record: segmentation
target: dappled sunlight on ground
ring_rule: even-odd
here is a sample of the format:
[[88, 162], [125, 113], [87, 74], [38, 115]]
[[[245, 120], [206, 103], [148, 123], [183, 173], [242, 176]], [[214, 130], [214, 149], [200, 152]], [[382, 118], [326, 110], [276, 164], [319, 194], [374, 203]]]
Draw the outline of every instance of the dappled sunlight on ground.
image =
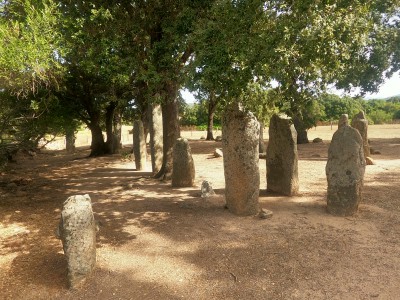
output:
[[[236, 217], [225, 209], [223, 159], [212, 156], [214, 148], [221, 148], [221, 142], [197, 140], [196, 132], [189, 133], [196, 169], [195, 187], [186, 188], [172, 188], [170, 183], [152, 179], [150, 172], [135, 171], [134, 163], [119, 155], [88, 159], [88, 149], [80, 149], [72, 155], [61, 152], [44, 151], [34, 159], [23, 159], [12, 165], [0, 180], [0, 287], [2, 299], [233, 299], [396, 299], [400, 288], [400, 217], [399, 183], [400, 165], [400, 128], [370, 127], [371, 145], [382, 154], [372, 156], [376, 164], [366, 168], [363, 197], [359, 212], [351, 217], [341, 218], [326, 214], [326, 185], [325, 168], [330, 136], [334, 133], [327, 127], [309, 130], [309, 138], [322, 137], [325, 143], [299, 145], [299, 165], [300, 195], [289, 197], [266, 192], [266, 160], [260, 160], [260, 206], [274, 212], [272, 219], [264, 220], [254, 217]], [[97, 240], [97, 267], [81, 290], [67, 291], [66, 266], [61, 243], [53, 234], [59, 221], [62, 204], [71, 194], [90, 194], [99, 229]], [[201, 198], [200, 187], [203, 180], [210, 180], [217, 195], [205, 199]]]

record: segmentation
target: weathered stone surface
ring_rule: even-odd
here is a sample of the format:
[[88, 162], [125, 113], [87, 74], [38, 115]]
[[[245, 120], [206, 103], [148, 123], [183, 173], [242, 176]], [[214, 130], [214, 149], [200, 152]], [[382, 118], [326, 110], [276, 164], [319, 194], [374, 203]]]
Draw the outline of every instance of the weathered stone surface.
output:
[[272, 218], [273, 214], [273, 212], [269, 210], [266, 210], [262, 209], [259, 213], [259, 218], [264, 219], [268, 219]]
[[265, 153], [259, 153], [259, 159], [266, 159], [267, 158], [267, 154]]
[[221, 149], [217, 148], [214, 150], [214, 157], [218, 157], [216, 158], [220, 157], [223, 157], [223, 153]]
[[215, 195], [215, 193], [212, 187], [212, 186], [211, 182], [207, 181], [203, 181], [201, 187], [201, 197], [204, 198], [211, 197], [209, 196]]
[[143, 170], [146, 168], [146, 164], [147, 154], [145, 137], [144, 132], [143, 122], [140, 120], [135, 120], [134, 122], [133, 133], [133, 148], [134, 156], [135, 160], [136, 170]]
[[375, 165], [375, 164], [374, 160], [370, 157], [366, 157], [365, 160], [366, 158], [366, 165]]
[[195, 168], [190, 146], [187, 140], [188, 139], [178, 138], [175, 144], [173, 151], [173, 161], [172, 182], [172, 186], [177, 187], [186, 187], [193, 186], [195, 177]]
[[259, 198], [259, 186], [260, 182], [259, 167], [259, 123], [253, 114], [244, 111], [236, 105], [227, 108], [224, 114], [222, 126], [223, 131], [222, 140], [224, 159], [225, 189], [226, 207], [233, 213], [239, 215], [254, 215], [258, 214], [260, 210], [258, 198]]
[[299, 189], [298, 176], [298, 156], [296, 138], [297, 134], [291, 119], [287, 116], [274, 114], [271, 119], [269, 130], [269, 141], [267, 151], [266, 165], [267, 167], [267, 190], [290, 196], [297, 194]]
[[216, 142], [221, 141], [222, 141], [222, 136], [217, 136], [215, 139]]
[[58, 229], [58, 236], [62, 241], [63, 247], [67, 262], [68, 270], [68, 280], [70, 288], [76, 288], [83, 282], [95, 266], [96, 260], [96, 226], [93, 214], [91, 202], [89, 195], [76, 195], [70, 197], [64, 202], [60, 222]]
[[151, 107], [150, 114], [150, 147], [151, 155], [152, 169], [153, 173], [158, 173], [162, 167], [163, 153], [163, 126], [161, 106], [157, 105]]
[[371, 155], [370, 150], [368, 142], [368, 137], [367, 133], [368, 129], [368, 122], [363, 111], [361, 111], [352, 119], [351, 126], [354, 128], [358, 130], [362, 138], [363, 142], [363, 146], [364, 156], [367, 157]]
[[363, 142], [361, 136], [357, 130], [347, 125], [339, 128], [334, 134], [328, 152], [328, 161], [326, 167], [326, 172], [328, 184], [327, 203], [327, 208], [328, 212], [334, 215], [345, 216], [353, 215], [358, 209], [359, 202], [361, 201], [361, 197], [365, 167], [365, 159], [363, 151]]
[[347, 114], [343, 114], [340, 118], [338, 124], [338, 128], [341, 128], [343, 126], [348, 126], [349, 124], [348, 116]]

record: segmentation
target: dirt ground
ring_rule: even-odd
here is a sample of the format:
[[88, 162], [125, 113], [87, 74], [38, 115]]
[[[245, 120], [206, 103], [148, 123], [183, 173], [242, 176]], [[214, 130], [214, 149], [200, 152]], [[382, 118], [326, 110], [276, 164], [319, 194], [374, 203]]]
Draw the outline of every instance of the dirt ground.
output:
[[[266, 193], [265, 160], [260, 160], [261, 181], [260, 202], [262, 207], [274, 212], [273, 218], [265, 220], [254, 217], [237, 217], [224, 209], [224, 182], [222, 158], [213, 158], [211, 154], [221, 143], [198, 140], [201, 133], [184, 133], [189, 136], [196, 167], [196, 186], [192, 188], [171, 188], [170, 184], [151, 179], [149, 172], [136, 172], [134, 162], [127, 160], [127, 154], [96, 158], [87, 158], [88, 150], [84, 148], [69, 156], [63, 151], [43, 151], [35, 157], [22, 156], [0, 176], [0, 299], [400, 299], [400, 126], [369, 126], [370, 145], [382, 154], [372, 156], [377, 165], [367, 166], [362, 203], [357, 214], [352, 217], [335, 217], [326, 213], [326, 185], [325, 168], [329, 141], [334, 131], [328, 126], [310, 130], [309, 138], [321, 137], [325, 143], [299, 145], [299, 163], [300, 195], [292, 198]], [[66, 266], [61, 243], [54, 235], [63, 201], [70, 195], [89, 193], [92, 199], [95, 216], [101, 226], [98, 234], [97, 267], [81, 289], [73, 291], [67, 289]], [[210, 180], [218, 195], [207, 200], [200, 198], [200, 185], [203, 180]]]

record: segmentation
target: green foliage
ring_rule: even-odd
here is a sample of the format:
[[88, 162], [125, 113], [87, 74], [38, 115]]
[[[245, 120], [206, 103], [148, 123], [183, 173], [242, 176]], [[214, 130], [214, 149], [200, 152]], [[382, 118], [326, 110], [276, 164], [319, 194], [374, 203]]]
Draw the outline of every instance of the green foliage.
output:
[[33, 148], [37, 147], [39, 140], [49, 134], [55, 136], [64, 134], [66, 129], [76, 130], [79, 124], [74, 117], [75, 113], [65, 108], [54, 95], [48, 93], [44, 90], [40, 90], [21, 99], [8, 91], [2, 91], [0, 94], [0, 105], [2, 108], [0, 115], [1, 119], [0, 128], [0, 144], [5, 145], [13, 144], [23, 148]]
[[400, 100], [398, 103], [396, 98], [392, 98], [385, 100], [365, 100], [360, 98], [342, 97], [332, 94], [324, 94], [317, 100], [322, 107], [324, 112], [321, 116], [320, 121], [337, 121], [342, 114], [348, 114], [351, 119], [356, 114], [361, 110], [365, 111], [367, 119], [369, 120], [370, 124], [376, 124], [391, 123], [394, 119], [398, 119], [400, 116]]
[[390, 123], [394, 119], [398, 119], [400, 116], [400, 103], [397, 98], [393, 97], [386, 100], [373, 100], [365, 101], [365, 107], [368, 118], [375, 124]]
[[[190, 104], [184, 104], [181, 114], [181, 125], [186, 126], [196, 126], [202, 130], [207, 130], [208, 109], [207, 104], [209, 103], [205, 100], [203, 100], [198, 103]], [[216, 113], [214, 115], [214, 127], [219, 128], [221, 125], [221, 109], [217, 109]]]
[[350, 118], [361, 110], [364, 110], [363, 105], [365, 102], [360, 99], [356, 99], [347, 96], [343, 97], [333, 94], [328, 94], [326, 93], [317, 99], [324, 108], [324, 116], [320, 119], [323, 121], [335, 121], [339, 120], [342, 114], [348, 114]]
[[26, 94], [37, 91], [41, 85], [48, 86], [58, 86], [63, 70], [60, 62], [60, 58], [63, 54], [60, 35], [57, 29], [60, 16], [57, 7], [57, 3], [51, 0], [40, 1], [30, 0], [5, 1], [0, 7], [0, 55], [0, 87], [6, 88], [18, 94]]
[[392, 120], [392, 115], [382, 110], [374, 110], [367, 114], [367, 118], [368, 118], [370, 124], [381, 124], [390, 123]]

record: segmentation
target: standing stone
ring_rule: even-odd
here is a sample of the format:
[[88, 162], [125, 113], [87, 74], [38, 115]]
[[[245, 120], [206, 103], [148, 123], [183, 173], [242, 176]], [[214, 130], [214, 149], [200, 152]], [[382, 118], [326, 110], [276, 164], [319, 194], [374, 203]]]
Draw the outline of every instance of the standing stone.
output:
[[146, 167], [146, 160], [147, 154], [146, 145], [143, 122], [140, 120], [135, 120], [134, 122], [133, 133], [133, 149], [135, 160], [136, 170], [144, 170]]
[[259, 123], [252, 113], [246, 112], [236, 104], [227, 108], [224, 114], [222, 125], [222, 134], [223, 156], [225, 180], [225, 195], [227, 208], [233, 213], [237, 215], [257, 215], [260, 211], [259, 200], [259, 187], [260, 183], [259, 164]]
[[292, 119], [284, 115], [280, 115], [274, 114], [270, 120], [269, 135], [269, 141], [267, 151], [266, 163], [267, 169], [267, 190], [290, 196], [297, 194], [299, 189], [298, 174], [298, 168], [297, 135]]
[[341, 128], [343, 126], [348, 126], [349, 124], [348, 115], [346, 114], [342, 114], [339, 120], [338, 124], [338, 128]]
[[96, 261], [96, 227], [92, 209], [91, 200], [88, 194], [84, 195], [77, 195], [69, 197], [63, 204], [60, 223], [58, 229], [58, 236], [62, 241], [65, 257], [66, 255], [68, 270], [68, 280], [70, 288], [76, 288], [82, 283], [93, 269]]
[[162, 166], [163, 156], [163, 130], [162, 111], [160, 105], [156, 105], [151, 107], [150, 112], [150, 148], [151, 154], [152, 170], [154, 174], [158, 173]]
[[327, 202], [327, 208], [328, 212], [334, 215], [345, 216], [349, 216], [355, 213], [361, 200], [361, 195], [363, 183], [363, 179], [365, 170], [365, 160], [363, 150], [363, 141], [359, 132], [355, 129], [347, 125], [340, 127], [334, 134], [328, 152], [328, 161], [326, 167], [326, 172], [328, 185]]
[[201, 197], [203, 198], [207, 198], [211, 196], [215, 195], [215, 193], [212, 187], [212, 186], [211, 182], [207, 181], [203, 181], [201, 187]]
[[173, 153], [173, 161], [172, 182], [172, 186], [177, 187], [188, 187], [193, 186], [195, 177], [195, 168], [194, 163], [191, 152], [191, 149], [187, 139], [178, 138], [174, 146]]
[[366, 157], [370, 156], [370, 150], [369, 146], [367, 133], [368, 127], [368, 122], [363, 111], [361, 111], [352, 119], [351, 126], [354, 128], [358, 130], [361, 136], [363, 141], [363, 145], [364, 157]]

